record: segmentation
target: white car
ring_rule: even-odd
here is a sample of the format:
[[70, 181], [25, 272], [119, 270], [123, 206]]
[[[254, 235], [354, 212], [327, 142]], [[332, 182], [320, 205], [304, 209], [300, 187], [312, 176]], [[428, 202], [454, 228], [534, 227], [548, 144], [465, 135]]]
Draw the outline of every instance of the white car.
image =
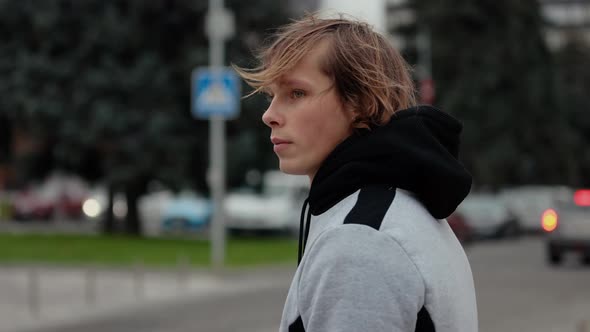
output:
[[519, 222], [503, 202], [497, 195], [485, 193], [470, 193], [467, 197], [459, 206], [457, 210], [463, 217], [472, 230], [472, 235], [474, 239], [488, 239], [519, 236], [521, 230]]
[[298, 231], [301, 208], [309, 189], [309, 179], [305, 176], [286, 175], [278, 171], [269, 171], [263, 175], [263, 189], [261, 194], [249, 192], [232, 192], [225, 199], [226, 226], [229, 230], [274, 231], [282, 231], [293, 233]]
[[539, 233], [542, 231], [539, 219], [543, 213], [543, 211], [549, 207], [555, 206], [556, 202], [565, 200], [570, 198], [572, 193], [571, 188], [563, 186], [528, 185], [519, 187], [507, 188], [501, 191], [499, 195], [510, 211], [515, 215], [524, 231], [532, 233]]
[[213, 204], [211, 200], [195, 192], [189, 191], [183, 191], [169, 200], [162, 206], [161, 215], [161, 228], [163, 232], [189, 233], [201, 231], [206, 228], [212, 218], [213, 208]]
[[549, 208], [544, 212], [540, 222], [547, 235], [547, 259], [552, 264], [559, 264], [562, 260], [565, 254], [572, 252], [579, 254], [582, 262], [586, 265], [590, 265], [590, 189], [583, 189], [575, 191], [568, 199], [559, 202], [555, 207]]

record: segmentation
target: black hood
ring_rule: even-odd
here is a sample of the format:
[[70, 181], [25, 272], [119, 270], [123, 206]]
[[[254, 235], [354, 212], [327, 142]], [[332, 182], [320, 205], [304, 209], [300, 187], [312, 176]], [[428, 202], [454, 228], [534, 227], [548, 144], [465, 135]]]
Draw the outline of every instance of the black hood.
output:
[[435, 218], [440, 219], [448, 217], [469, 193], [471, 185], [471, 176], [457, 158], [462, 127], [461, 123], [449, 115], [429, 106], [420, 106], [396, 112], [389, 123], [369, 129], [361, 129], [337, 146], [326, 159], [314, 177], [308, 200], [311, 213], [315, 215], [321, 214], [352, 193], [365, 186], [379, 184], [407, 190], [413, 192]]

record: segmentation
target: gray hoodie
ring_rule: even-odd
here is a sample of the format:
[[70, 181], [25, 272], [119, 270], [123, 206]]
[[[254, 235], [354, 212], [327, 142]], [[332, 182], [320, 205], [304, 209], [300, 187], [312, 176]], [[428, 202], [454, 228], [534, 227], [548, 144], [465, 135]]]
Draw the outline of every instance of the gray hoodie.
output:
[[287, 297], [280, 328], [281, 332], [304, 331], [322, 332], [335, 331], [396, 331], [478, 332], [475, 292], [471, 270], [464, 251], [444, 218], [450, 215], [470, 190], [471, 177], [458, 160], [458, 148], [461, 125], [450, 116], [430, 107], [419, 107], [398, 112], [387, 125], [355, 134], [337, 147], [324, 162], [314, 179], [308, 200], [307, 228], [302, 227], [300, 243], [302, 256]]

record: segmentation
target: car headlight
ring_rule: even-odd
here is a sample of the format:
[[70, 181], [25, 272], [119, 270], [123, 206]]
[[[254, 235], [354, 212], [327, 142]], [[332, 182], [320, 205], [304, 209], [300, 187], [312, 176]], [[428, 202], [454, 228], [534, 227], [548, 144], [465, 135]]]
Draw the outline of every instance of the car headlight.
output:
[[91, 198], [84, 201], [83, 206], [82, 208], [85, 215], [91, 218], [95, 218], [99, 215], [101, 211], [101, 207], [99, 202], [95, 199]]

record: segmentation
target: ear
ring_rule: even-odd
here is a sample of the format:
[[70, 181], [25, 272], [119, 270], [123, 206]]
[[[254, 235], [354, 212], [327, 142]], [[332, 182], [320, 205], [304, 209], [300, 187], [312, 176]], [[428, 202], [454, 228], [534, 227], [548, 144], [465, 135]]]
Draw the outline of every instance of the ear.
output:
[[352, 124], [355, 121], [358, 115], [358, 113], [353, 106], [349, 103], [343, 103], [343, 108], [345, 112], [346, 115]]
[[354, 103], [350, 101], [348, 101], [344, 98], [340, 97], [340, 100], [341, 108], [346, 116], [351, 127], [351, 128], [355, 128], [355, 122], [358, 118], [359, 114], [355, 107], [354, 108]]

